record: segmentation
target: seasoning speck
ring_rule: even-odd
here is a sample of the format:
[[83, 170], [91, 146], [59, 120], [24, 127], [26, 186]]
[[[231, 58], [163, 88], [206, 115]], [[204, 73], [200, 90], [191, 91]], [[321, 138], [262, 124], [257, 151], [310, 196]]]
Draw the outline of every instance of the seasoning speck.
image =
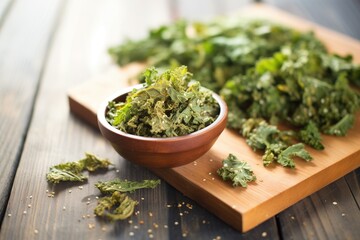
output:
[[202, 181], [206, 182], [204, 181], [206, 181], [205, 177]]
[[144, 199], [145, 201], [144, 197], [141, 197], [142, 202]]
[[23, 211], [23, 214], [26, 215], [27, 213], [27, 211]]
[[91, 223], [89, 223], [88, 226], [89, 229], [94, 229], [95, 228], [95, 224]]
[[70, 193], [73, 191], [71, 190], [67, 191]]
[[34, 231], [35, 234], [38, 234], [39, 232], [36, 228]]
[[7, 216], [10, 217], [12, 216], [10, 212]]
[[213, 162], [213, 159], [209, 159], [210, 162]]
[[261, 236], [264, 237], [268, 236], [267, 235], [267, 232], [262, 232]]
[[66, 207], [64, 205], [62, 209], [64, 212], [66, 209]]
[[28, 204], [28, 208], [31, 208], [31, 204]]
[[185, 231], [183, 234], [182, 232], [182, 237], [187, 237], [187, 233]]
[[83, 189], [83, 186], [81, 186], [77, 187], [81, 190]]
[[339, 204], [335, 201], [331, 204], [335, 205]]
[[136, 225], [135, 224], [134, 229], [138, 229], [140, 227]]
[[32, 199], [32, 195], [31, 196], [30, 194], [29, 199]]
[[153, 234], [149, 234], [149, 238], [153, 239], [152, 238], [155, 236]]
[[176, 221], [175, 220], [174, 225], [178, 225], [180, 223]]
[[154, 213], [150, 212], [148, 213], [149, 217], [152, 217], [154, 215], [152, 214]]
[[343, 216], [343, 217], [347, 215], [344, 213], [342, 213], [341, 216]]
[[121, 171], [118, 169], [117, 168], [116, 173], [119, 173]]
[[129, 232], [129, 236], [134, 236], [134, 232]]
[[165, 226], [163, 227], [167, 229], [168, 227], [168, 225], [163, 225]]

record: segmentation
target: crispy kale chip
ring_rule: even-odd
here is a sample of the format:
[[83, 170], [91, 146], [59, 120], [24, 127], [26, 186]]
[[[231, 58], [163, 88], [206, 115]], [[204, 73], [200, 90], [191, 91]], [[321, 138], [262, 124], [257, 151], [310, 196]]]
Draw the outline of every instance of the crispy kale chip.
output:
[[262, 158], [264, 167], [272, 163], [276, 162], [285, 167], [295, 168], [294, 158], [298, 157], [308, 161], [312, 159], [310, 155], [305, 149], [303, 143], [292, 144], [296, 137], [292, 131], [283, 131], [279, 130], [276, 126], [270, 125], [262, 119], [254, 119], [250, 118], [242, 124], [242, 128], [241, 133], [246, 139], [247, 144], [255, 150], [260, 150], [265, 152]]
[[235, 155], [231, 154], [229, 154], [229, 156], [224, 160], [223, 161], [223, 165], [217, 172], [220, 177], [225, 181], [228, 180], [232, 181], [232, 185], [235, 187], [238, 186], [247, 187], [247, 183], [256, 180], [256, 178], [252, 170], [250, 165], [248, 163], [244, 161], [240, 161]]
[[301, 141], [309, 145], [315, 149], [319, 150], [323, 150], [324, 148], [323, 144], [321, 142], [321, 137], [319, 129], [317, 127], [313, 121], [310, 121], [306, 126], [306, 127], [299, 131], [299, 137]]
[[101, 159], [94, 155], [89, 153], [85, 153], [85, 158], [80, 160], [76, 162], [70, 162], [64, 163], [50, 167], [50, 171], [47, 174], [47, 181], [51, 182], [55, 184], [64, 181], [78, 181], [82, 182], [88, 178], [82, 174], [82, 171], [86, 170], [91, 172], [95, 171], [100, 168], [107, 169], [109, 165], [113, 164], [106, 159]]
[[95, 184], [96, 187], [104, 194], [108, 193], [112, 193], [116, 191], [121, 192], [133, 192], [138, 189], [147, 188], [154, 188], [160, 184], [160, 180], [144, 180], [140, 182], [134, 181], [130, 181], [124, 180], [116, 179], [111, 181], [101, 182], [101, 181]]
[[110, 220], [116, 221], [117, 220], [123, 220], [129, 217], [133, 214], [135, 206], [139, 203], [138, 202], [132, 199], [127, 195], [125, 193], [121, 193], [117, 191], [115, 191], [109, 196], [105, 196], [101, 198], [98, 199], [98, 203], [94, 210], [94, 213], [98, 216], [104, 217]]
[[168, 70], [161, 74], [154, 68], [147, 69], [144, 74], [145, 78], [145, 83], [143, 88], [131, 92], [126, 99], [126, 102], [114, 103], [110, 103], [108, 107], [109, 109], [107, 116], [109, 123], [122, 131], [132, 134], [150, 137], [170, 137], [186, 135], [201, 129], [211, 124], [217, 117], [219, 113], [219, 105], [212, 96], [212, 92], [200, 86], [199, 82], [195, 81], [191, 81], [192, 74], [188, 72], [186, 67], [182, 66], [174, 69]]

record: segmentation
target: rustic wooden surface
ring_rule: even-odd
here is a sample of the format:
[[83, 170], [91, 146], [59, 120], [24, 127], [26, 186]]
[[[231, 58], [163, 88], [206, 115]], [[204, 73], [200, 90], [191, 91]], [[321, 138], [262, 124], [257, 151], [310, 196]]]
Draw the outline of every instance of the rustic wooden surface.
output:
[[[360, 173], [359, 169], [294, 205], [247, 233], [241, 234], [184, 196], [164, 182], [157, 189], [140, 191], [133, 196], [140, 201], [138, 208], [140, 213], [132, 218], [132, 222], [109, 223], [96, 220], [91, 214], [95, 203], [94, 194], [98, 194], [93, 185], [96, 181], [118, 177], [137, 180], [157, 177], [145, 169], [134, 166], [120, 158], [102, 138], [97, 131], [69, 113], [66, 91], [110, 68], [111, 62], [106, 53], [107, 47], [120, 42], [127, 36], [136, 38], [145, 35], [147, 29], [183, 16], [192, 19], [204, 19], [234, 11], [246, 1], [225, 1], [219, 5], [217, 1], [163, 0], [150, 1], [82, 0], [64, 2], [52, 0], [40, 1], [13, 0], [1, 5], [0, 14], [0, 154], [0, 168], [2, 172], [0, 179], [1, 239], [129, 239], [130, 232], [134, 233], [133, 239], [144, 239], [152, 237], [160, 239], [212, 239], [218, 236], [224, 239], [356, 239], [360, 234], [359, 214], [360, 196], [359, 187]], [[350, 36], [360, 39], [359, 19], [360, 15], [360, 3], [354, 0], [338, 1], [290, 1], [282, 0], [269, 3]], [[82, 190], [72, 185], [54, 188], [45, 182], [45, 174], [51, 165], [80, 158], [86, 150], [111, 159], [119, 171], [91, 175], [88, 183], [84, 184]], [[56, 193], [54, 198], [47, 198], [47, 189]], [[182, 203], [192, 203], [192, 208], [185, 207]], [[86, 204], [88, 196], [91, 204]]]
[[[244, 232], [254, 227], [307, 196], [341, 177], [360, 166], [360, 113], [354, 127], [348, 133], [345, 141], [340, 137], [323, 136], [324, 151], [309, 150], [314, 159], [311, 164], [297, 161], [296, 171], [279, 167], [273, 168], [265, 168], [260, 164], [261, 156], [250, 149], [243, 139], [238, 134], [226, 129], [221, 135], [211, 150], [198, 159], [192, 164], [170, 169], [153, 169], [158, 176], [235, 228]], [[114, 89], [120, 89], [133, 84], [128, 79], [140, 72], [145, 67], [140, 64], [131, 64], [126, 67], [113, 69], [99, 76], [97, 80], [87, 82], [69, 91], [70, 110], [86, 122], [96, 127], [97, 123], [96, 117], [97, 111], [104, 100], [114, 94]], [[329, 50], [336, 53], [345, 54], [353, 53], [354, 62], [360, 63], [360, 42], [288, 14], [272, 7], [257, 6], [244, 7], [237, 14], [243, 17], [263, 18], [278, 22], [297, 29], [307, 31], [312, 30], [324, 43]], [[230, 153], [235, 154], [248, 162], [253, 168], [258, 180], [246, 190], [235, 188], [221, 180], [216, 173], [217, 169], [221, 167], [221, 161]], [[279, 183], [280, 179], [288, 179]]]

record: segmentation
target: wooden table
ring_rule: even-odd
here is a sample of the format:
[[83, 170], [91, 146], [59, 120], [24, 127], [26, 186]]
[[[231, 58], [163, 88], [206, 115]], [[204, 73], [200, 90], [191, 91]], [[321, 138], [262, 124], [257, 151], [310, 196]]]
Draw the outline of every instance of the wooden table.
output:
[[[114, 223], [106, 222], [94, 218], [92, 211], [96, 203], [97, 190], [93, 186], [97, 181], [118, 177], [133, 180], [158, 178], [148, 170], [131, 164], [119, 157], [97, 130], [70, 114], [66, 94], [68, 89], [90, 79], [94, 76], [114, 66], [106, 52], [107, 48], [122, 41], [127, 37], [136, 38], [144, 36], [148, 29], [181, 17], [193, 20], [207, 20], [217, 15], [229, 13], [248, 3], [247, 1], [193, 1], [157, 0], [153, 1], [85, 0], [64, 1], [60, 0], [3, 0], [0, 4], [0, 201], [1, 239], [146, 239], [150, 238], [163, 239], [357, 239], [360, 234], [360, 169], [354, 171], [275, 216], [247, 233], [241, 234], [164, 182], [157, 189], [138, 191], [132, 196], [140, 202], [137, 208], [138, 213], [128, 221]], [[354, 0], [338, 1], [279, 1], [268, 3], [360, 40], [360, 3]], [[56, 187], [46, 184], [45, 175], [50, 166], [66, 161], [73, 161], [81, 158], [86, 151], [108, 158], [116, 164], [116, 170], [91, 175], [86, 184], [63, 184]]]

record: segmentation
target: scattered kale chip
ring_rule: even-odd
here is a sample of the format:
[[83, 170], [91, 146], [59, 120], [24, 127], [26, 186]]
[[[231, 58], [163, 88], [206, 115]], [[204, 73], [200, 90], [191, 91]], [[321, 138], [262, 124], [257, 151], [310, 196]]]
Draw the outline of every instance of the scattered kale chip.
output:
[[232, 185], [235, 187], [238, 186], [247, 187], [247, 183], [256, 180], [256, 178], [251, 168], [251, 167], [248, 163], [244, 161], [240, 161], [235, 155], [231, 154], [230, 153], [228, 157], [227, 158], [223, 160], [223, 165], [217, 172], [218, 174], [224, 181], [228, 180], [232, 181]]
[[109, 165], [113, 164], [106, 159], [101, 159], [94, 155], [89, 153], [85, 153], [85, 158], [75, 162], [69, 162], [56, 165], [51, 167], [49, 172], [46, 174], [47, 181], [51, 182], [55, 184], [64, 181], [78, 181], [82, 182], [88, 178], [82, 174], [82, 171], [87, 170], [91, 172], [95, 171], [98, 169], [107, 169]]
[[158, 185], [160, 184], [160, 180], [144, 180], [140, 182], [123, 180], [117, 179], [115, 179], [111, 181], [101, 182], [101, 181], [95, 184], [95, 185], [103, 194], [112, 193], [116, 191], [123, 192], [133, 192], [138, 189], [147, 188], [154, 188]]

